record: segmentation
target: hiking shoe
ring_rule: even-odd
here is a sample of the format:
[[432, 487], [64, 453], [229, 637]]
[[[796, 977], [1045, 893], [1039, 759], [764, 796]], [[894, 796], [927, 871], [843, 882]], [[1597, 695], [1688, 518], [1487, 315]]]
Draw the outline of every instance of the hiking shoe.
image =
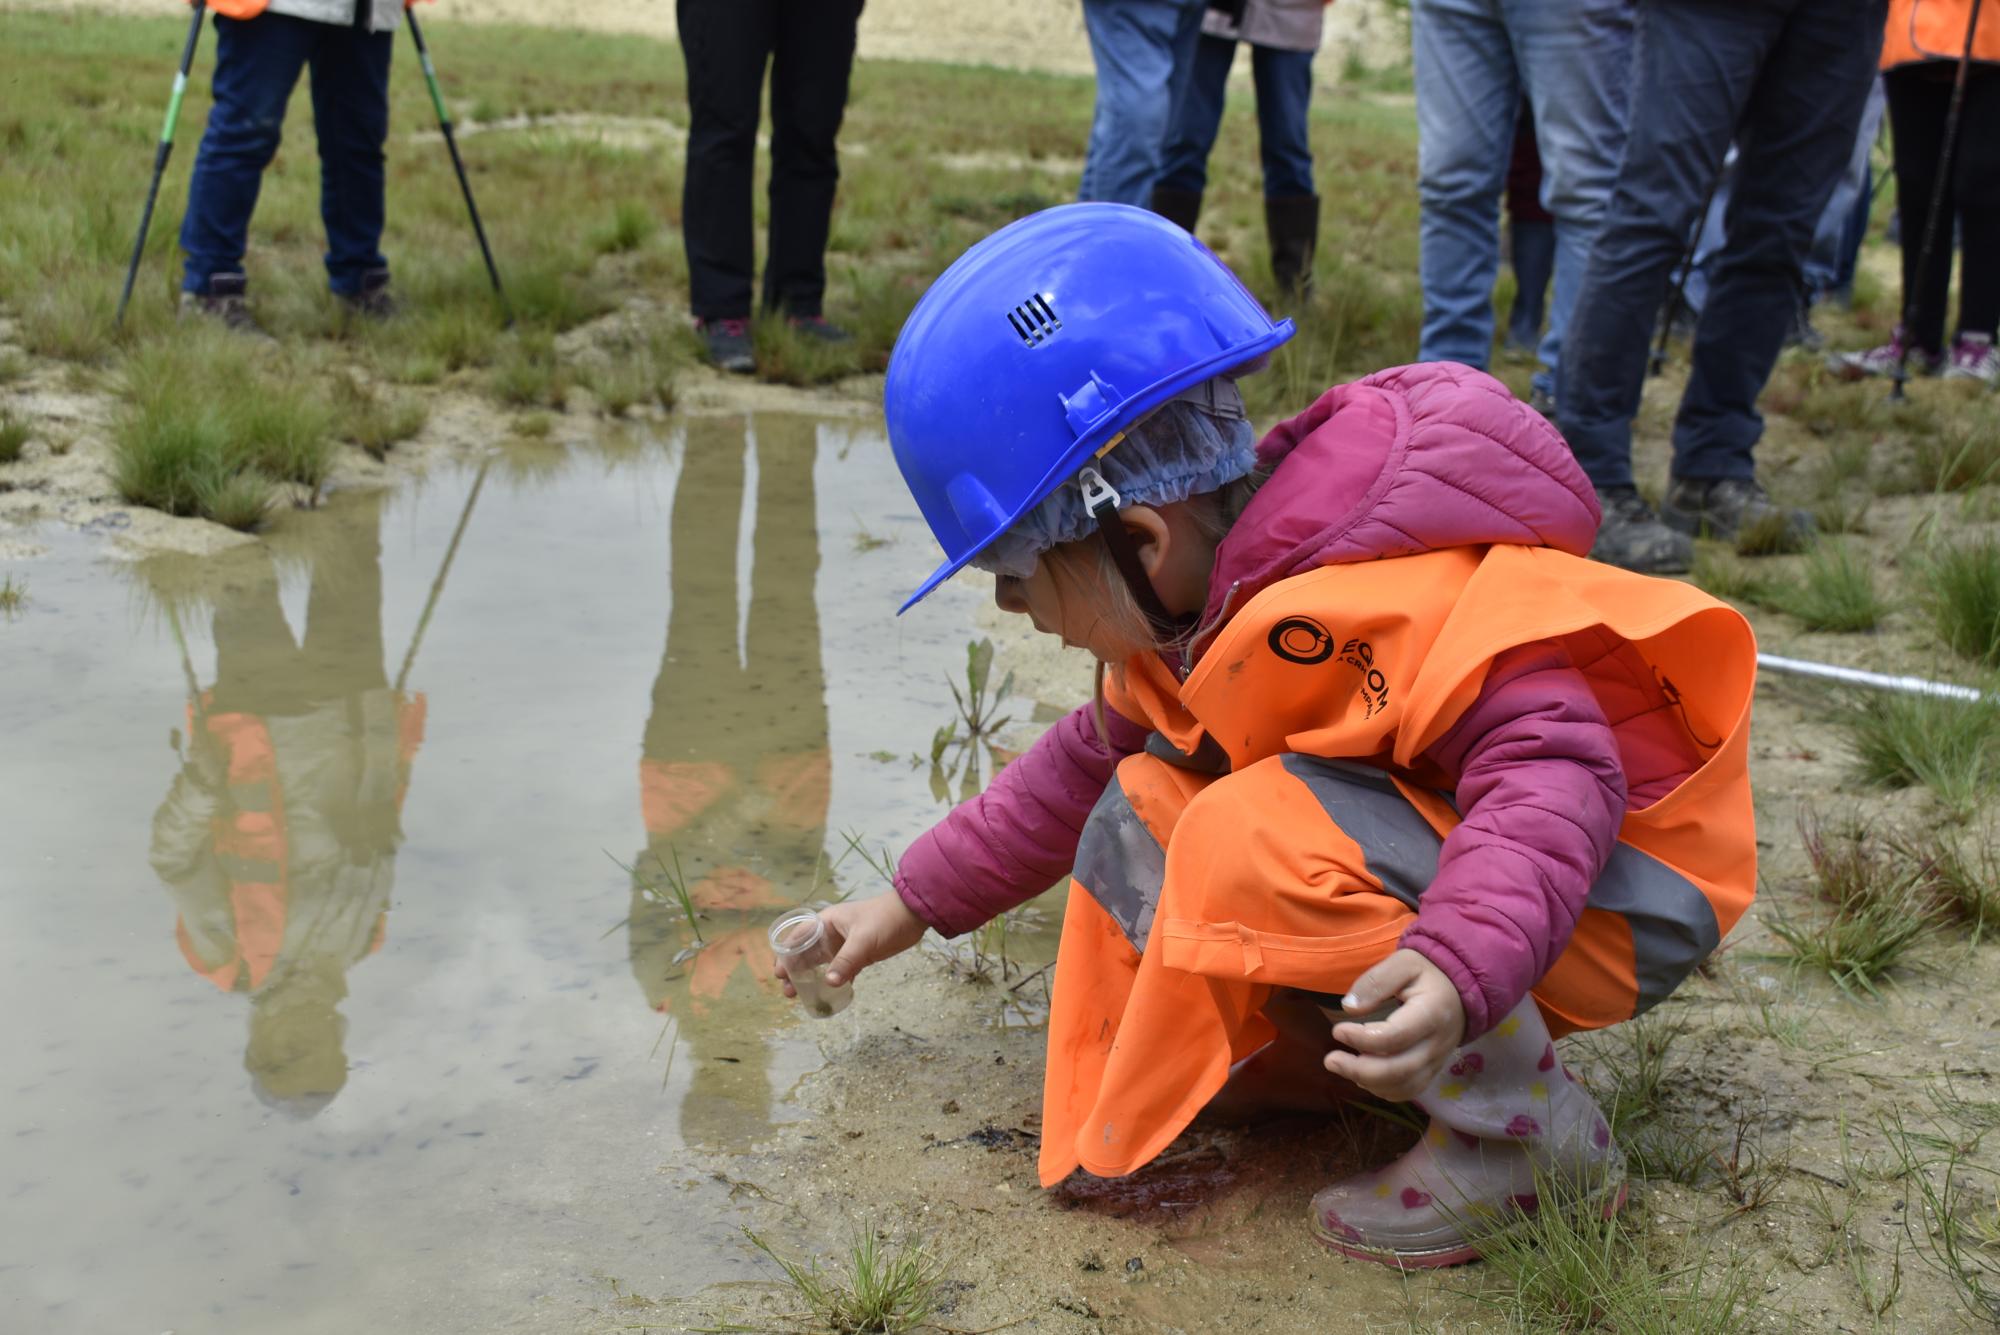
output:
[[719, 369], [727, 372], [748, 374], [755, 371], [755, 361], [748, 320], [740, 318], [696, 321], [696, 327], [704, 341], [709, 361]]
[[1752, 479], [1672, 479], [1659, 513], [1664, 523], [1685, 533], [1733, 540], [1742, 554], [1766, 554], [1801, 550], [1811, 538], [1816, 527], [1810, 513], [1778, 507], [1761, 485]]
[[1955, 342], [1949, 357], [1949, 363], [1941, 374], [1948, 379], [1971, 379], [1990, 387], [2000, 385], [2000, 350], [1996, 350], [1993, 335], [1962, 333]]
[[[1830, 355], [1827, 360], [1828, 369], [1836, 378], [1846, 381], [1856, 381], [1873, 376], [1893, 376], [1903, 359], [1907, 345], [1903, 328], [1898, 326], [1887, 344], [1862, 351]], [[1915, 375], [1935, 375], [1943, 368], [1945, 359], [1942, 355], [1919, 348], [1909, 348], [1908, 371]]]
[[1603, 517], [1589, 558], [1643, 574], [1678, 574], [1691, 569], [1694, 547], [1689, 537], [1666, 526], [1633, 486], [1597, 490]]
[[247, 278], [241, 274], [216, 274], [210, 276], [205, 292], [183, 291], [180, 296], [179, 315], [182, 319], [211, 319], [232, 332], [267, 341], [275, 341], [253, 316], [247, 305]]
[[350, 313], [377, 321], [388, 321], [400, 312], [400, 304], [389, 290], [389, 270], [385, 267], [372, 269], [363, 272], [360, 289], [353, 293], [335, 293], [336, 297]]
[[793, 315], [787, 317], [786, 322], [789, 328], [806, 337], [827, 343], [838, 344], [852, 341], [852, 334], [818, 315], [807, 316]]

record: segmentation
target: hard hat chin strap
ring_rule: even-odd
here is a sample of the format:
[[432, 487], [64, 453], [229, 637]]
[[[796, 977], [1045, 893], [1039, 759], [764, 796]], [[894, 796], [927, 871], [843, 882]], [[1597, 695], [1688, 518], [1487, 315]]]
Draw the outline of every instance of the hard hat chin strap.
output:
[[1141, 562], [1137, 544], [1117, 516], [1123, 499], [1095, 467], [1084, 467], [1078, 478], [1087, 512], [1093, 521], [1126, 585], [1160, 645], [1175, 645], [1186, 639], [1199, 619], [1193, 615], [1175, 616], [1161, 601]]

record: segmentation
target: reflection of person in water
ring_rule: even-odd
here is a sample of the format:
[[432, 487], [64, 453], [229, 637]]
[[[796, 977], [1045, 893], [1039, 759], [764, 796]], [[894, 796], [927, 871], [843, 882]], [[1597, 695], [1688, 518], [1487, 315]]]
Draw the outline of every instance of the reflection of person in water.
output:
[[[809, 421], [761, 421], [746, 439], [729, 420], [691, 421], [671, 518], [671, 606], [666, 645], [643, 741], [639, 780], [648, 847], [636, 859], [630, 931], [631, 966], [652, 1007], [674, 1018], [692, 1080], [681, 1111], [682, 1136], [689, 1142], [731, 1144], [767, 1118], [770, 1099], [764, 1034], [786, 1005], [777, 991], [766, 931], [779, 910], [804, 898], [822, 850], [829, 797], [828, 726], [814, 585], [818, 554], [813, 475], [815, 428]], [[754, 555], [746, 616], [739, 615], [738, 550], [749, 456], [755, 451]], [[700, 943], [667, 884], [677, 864], [699, 918]]]
[[154, 819], [151, 862], [177, 902], [179, 943], [192, 968], [225, 991], [249, 993], [252, 1012], [245, 1064], [259, 1099], [296, 1116], [312, 1116], [332, 1100], [346, 1082], [345, 1022], [336, 1009], [347, 993], [346, 970], [382, 945], [400, 832], [399, 811], [422, 728], [424, 698], [394, 692], [386, 681], [381, 625], [380, 496], [361, 497], [318, 530], [303, 641], [295, 642], [280, 605], [277, 573], [265, 556], [247, 586], [228, 588], [215, 605], [216, 682], [190, 705], [187, 759]]

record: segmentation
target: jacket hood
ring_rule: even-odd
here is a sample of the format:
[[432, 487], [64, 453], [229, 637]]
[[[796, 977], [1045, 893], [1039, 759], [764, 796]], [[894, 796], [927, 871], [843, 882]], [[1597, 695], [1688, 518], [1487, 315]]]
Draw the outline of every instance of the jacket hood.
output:
[[1211, 627], [1273, 583], [1319, 567], [1499, 543], [1546, 547], [1587, 556], [1602, 516], [1593, 489], [1556, 429], [1490, 375], [1458, 364], [1427, 363], [1394, 368], [1328, 390], [1306, 411], [1272, 429], [1258, 445], [1258, 463], [1272, 474], [1219, 545], [1202, 622]]

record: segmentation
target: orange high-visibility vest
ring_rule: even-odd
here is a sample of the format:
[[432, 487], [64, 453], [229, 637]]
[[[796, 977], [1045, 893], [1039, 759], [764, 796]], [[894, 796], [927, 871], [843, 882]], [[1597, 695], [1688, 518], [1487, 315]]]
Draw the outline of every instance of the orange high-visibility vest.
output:
[[[1971, 19], [1971, 0], [1890, 0], [1881, 63], [1882, 69], [1931, 60], [1958, 61], [1964, 54], [1968, 25]], [[2000, 62], [2000, 7], [1990, 2], [1983, 6], [1973, 43], [1972, 58], [1979, 61]]]
[[1127, 1174], [1155, 1157], [1224, 1084], [1230, 1067], [1273, 1037], [1260, 1009], [1275, 986], [1338, 993], [1395, 949], [1435, 868], [1436, 843], [1459, 819], [1445, 795], [1425, 786], [1422, 756], [1476, 699], [1491, 661], [1511, 648], [1546, 640], [1565, 642], [1624, 746], [1642, 714], [1675, 716], [1702, 765], [1666, 797], [1626, 816], [1617, 849], [1564, 951], [1533, 991], [1556, 1034], [1627, 1020], [1671, 991], [1737, 922], [1755, 894], [1755, 837], [1746, 752], [1756, 652], [1751, 628], [1736, 611], [1685, 584], [1640, 576], [1543, 548], [1493, 546], [1322, 568], [1266, 588], [1227, 624], [1184, 684], [1148, 655], [1111, 674], [1106, 696], [1119, 712], [1158, 730], [1147, 753], [1126, 759], [1084, 832], [1058, 954], [1045, 1081], [1040, 1180], [1049, 1186], [1080, 1166], [1101, 1177]]
[[[277, 773], [275, 749], [263, 717], [245, 713], [206, 714], [199, 722], [225, 759], [231, 816], [214, 822], [210, 839], [229, 887], [235, 955], [216, 964], [202, 960], [182, 920], [176, 920], [176, 939], [185, 958], [193, 969], [224, 991], [260, 989], [282, 954], [290, 891], [288, 846], [284, 797]], [[426, 704], [424, 696], [397, 696], [398, 751], [402, 772], [393, 802], [400, 812], [408, 782], [408, 767], [422, 741]], [[385, 938], [386, 913], [376, 923], [368, 952], [379, 950]], [[198, 725], [190, 705], [190, 732]]]

